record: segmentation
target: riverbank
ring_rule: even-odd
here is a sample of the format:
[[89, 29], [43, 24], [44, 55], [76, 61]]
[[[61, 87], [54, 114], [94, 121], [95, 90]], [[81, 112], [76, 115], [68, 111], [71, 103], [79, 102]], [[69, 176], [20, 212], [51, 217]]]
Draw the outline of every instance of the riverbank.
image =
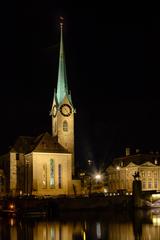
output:
[[82, 196], [72, 197], [64, 197], [54, 198], [50, 197], [46, 198], [36, 198], [32, 197], [20, 198], [7, 198], [2, 200], [1, 203], [1, 214], [7, 213], [10, 214], [22, 215], [31, 213], [39, 215], [43, 214], [44, 215], [56, 215], [61, 212], [68, 211], [76, 211], [83, 210], [85, 211], [89, 210], [108, 209], [126, 209], [131, 208], [133, 204], [132, 197], [133, 196], [127, 196], [123, 195], [125, 196], [98, 196], [86, 197]]

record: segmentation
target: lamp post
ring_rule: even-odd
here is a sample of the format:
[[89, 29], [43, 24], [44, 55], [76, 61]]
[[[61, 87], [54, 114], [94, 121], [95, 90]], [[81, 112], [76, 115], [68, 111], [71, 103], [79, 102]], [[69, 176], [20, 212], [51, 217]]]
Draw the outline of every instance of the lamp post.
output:
[[101, 175], [100, 174], [96, 174], [95, 178], [97, 182], [100, 180], [101, 180]]

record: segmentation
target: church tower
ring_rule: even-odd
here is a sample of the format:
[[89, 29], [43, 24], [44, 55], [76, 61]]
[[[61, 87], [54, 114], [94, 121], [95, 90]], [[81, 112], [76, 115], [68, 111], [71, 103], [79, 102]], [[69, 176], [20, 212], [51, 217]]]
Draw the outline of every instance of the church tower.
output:
[[57, 138], [58, 142], [66, 149], [68, 150], [68, 152], [72, 154], [72, 174], [73, 176], [75, 172], [74, 167], [74, 115], [75, 111], [72, 102], [71, 98], [71, 94], [68, 89], [65, 60], [63, 42], [63, 21], [61, 21], [60, 24], [60, 44], [59, 63], [58, 76], [57, 89], [54, 90], [54, 95], [53, 102], [51, 110], [52, 122], [52, 135]]

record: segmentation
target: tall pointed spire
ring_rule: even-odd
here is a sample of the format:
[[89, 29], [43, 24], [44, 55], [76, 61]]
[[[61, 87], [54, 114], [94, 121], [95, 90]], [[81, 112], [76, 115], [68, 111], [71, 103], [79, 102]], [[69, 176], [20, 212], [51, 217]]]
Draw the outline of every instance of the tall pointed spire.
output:
[[57, 90], [57, 96], [58, 104], [60, 104], [63, 100], [66, 95], [68, 96], [68, 89], [67, 78], [66, 71], [65, 58], [64, 54], [63, 39], [63, 19], [64, 18], [60, 17], [60, 46], [59, 63], [58, 77]]

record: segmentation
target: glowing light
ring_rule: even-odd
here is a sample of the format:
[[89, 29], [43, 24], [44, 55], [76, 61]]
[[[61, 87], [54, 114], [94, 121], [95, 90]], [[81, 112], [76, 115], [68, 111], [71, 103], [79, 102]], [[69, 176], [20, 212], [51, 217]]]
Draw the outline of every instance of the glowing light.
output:
[[11, 227], [15, 226], [14, 225], [14, 219], [12, 218], [11, 217], [10, 222]]
[[101, 175], [99, 174], [98, 173], [95, 177], [96, 180], [100, 180], [101, 179]]
[[152, 220], [154, 226], [160, 226], [160, 216], [158, 215], [159, 216], [153, 215]]
[[9, 206], [10, 211], [11, 210], [14, 210], [14, 206], [15, 207], [13, 203], [12, 202]]
[[156, 198], [154, 199], [160, 198], [160, 194], [152, 194], [152, 198]]

